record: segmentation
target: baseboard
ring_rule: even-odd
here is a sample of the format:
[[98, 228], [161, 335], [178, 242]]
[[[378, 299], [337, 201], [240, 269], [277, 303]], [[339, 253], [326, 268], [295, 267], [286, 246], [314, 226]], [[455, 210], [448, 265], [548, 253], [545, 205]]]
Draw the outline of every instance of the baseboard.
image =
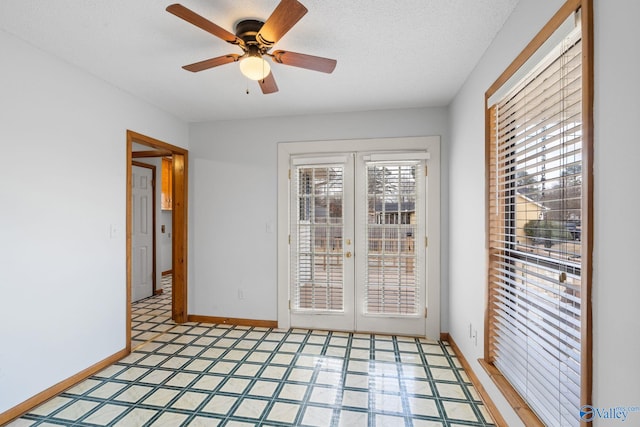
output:
[[241, 326], [247, 326], [271, 328], [278, 328], [278, 321], [236, 318], [210, 316], [196, 315], [188, 315], [188, 322], [195, 322], [217, 324], [225, 324]]
[[440, 340], [448, 342], [468, 375], [471, 382], [478, 393], [485, 406], [493, 419], [496, 426], [501, 427], [508, 427], [508, 425], [493, 402], [483, 386], [473, 371], [457, 345], [450, 335], [447, 333], [443, 333]]
[[131, 353], [126, 349], [122, 350], [91, 366], [64, 380], [35, 395], [27, 400], [8, 410], [0, 414], [0, 425], [3, 425], [21, 416], [43, 403], [94, 374], [115, 363]]

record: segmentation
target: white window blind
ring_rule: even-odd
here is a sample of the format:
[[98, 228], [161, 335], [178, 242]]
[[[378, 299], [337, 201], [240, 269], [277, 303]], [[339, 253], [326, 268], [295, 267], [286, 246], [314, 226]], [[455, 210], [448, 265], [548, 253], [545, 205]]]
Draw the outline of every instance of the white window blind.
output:
[[[344, 270], [342, 249], [344, 223], [343, 218], [344, 183], [344, 164], [316, 164], [313, 160], [295, 161], [292, 173], [292, 191], [297, 205], [292, 207], [291, 264], [292, 272], [292, 311], [342, 311], [344, 298]], [[321, 163], [343, 159], [321, 159]]]
[[416, 236], [421, 235], [417, 227], [424, 227], [422, 217], [424, 206], [423, 192], [424, 172], [424, 161], [406, 160], [407, 156], [405, 153], [402, 158], [395, 156], [389, 162], [389, 156], [368, 156], [364, 159], [387, 159], [387, 161], [366, 161], [367, 213], [366, 225], [367, 247], [367, 258], [365, 278], [365, 314], [404, 316], [415, 316], [423, 313], [420, 301], [421, 265], [424, 261], [424, 250], [416, 250]]
[[581, 314], [582, 166], [582, 57], [580, 28], [576, 28], [520, 82], [514, 86], [491, 107], [491, 139], [489, 196], [490, 202], [489, 246], [490, 250], [489, 281], [489, 351], [491, 360], [545, 424], [556, 426], [579, 425], [581, 378]]

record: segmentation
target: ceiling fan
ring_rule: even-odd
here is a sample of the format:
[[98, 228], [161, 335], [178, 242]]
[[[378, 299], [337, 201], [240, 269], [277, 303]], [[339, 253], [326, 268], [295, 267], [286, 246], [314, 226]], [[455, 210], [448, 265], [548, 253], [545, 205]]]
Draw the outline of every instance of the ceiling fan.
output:
[[337, 60], [293, 52], [280, 50], [270, 53], [271, 48], [307, 13], [306, 7], [296, 0], [281, 0], [268, 19], [264, 22], [258, 20], [250, 19], [239, 21], [233, 34], [180, 4], [173, 4], [167, 7], [167, 11], [192, 24], [231, 44], [239, 46], [242, 50], [242, 54], [232, 53], [183, 66], [186, 71], [197, 72], [233, 62], [240, 62], [240, 67], [243, 74], [253, 80], [257, 80], [264, 94], [277, 92], [278, 88], [268, 63], [264, 60], [264, 56], [270, 57], [276, 63], [328, 73], [334, 72]]

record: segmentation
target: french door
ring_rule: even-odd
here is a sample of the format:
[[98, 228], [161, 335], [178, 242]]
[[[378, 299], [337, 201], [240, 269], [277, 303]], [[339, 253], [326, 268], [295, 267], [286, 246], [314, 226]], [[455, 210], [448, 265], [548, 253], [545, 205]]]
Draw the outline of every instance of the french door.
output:
[[296, 327], [420, 335], [425, 336], [426, 260], [426, 168], [427, 152], [387, 153], [352, 152], [334, 155], [290, 157], [290, 288], [290, 312], [291, 326]]

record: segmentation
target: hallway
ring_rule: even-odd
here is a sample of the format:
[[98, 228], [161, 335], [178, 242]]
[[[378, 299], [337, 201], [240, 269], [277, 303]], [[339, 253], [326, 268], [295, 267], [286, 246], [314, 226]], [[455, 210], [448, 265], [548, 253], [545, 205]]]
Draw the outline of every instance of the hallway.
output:
[[171, 318], [172, 278], [171, 274], [162, 276], [160, 289], [162, 289], [162, 293], [139, 301], [133, 302], [131, 308], [131, 332], [132, 350], [172, 328], [175, 324]]

